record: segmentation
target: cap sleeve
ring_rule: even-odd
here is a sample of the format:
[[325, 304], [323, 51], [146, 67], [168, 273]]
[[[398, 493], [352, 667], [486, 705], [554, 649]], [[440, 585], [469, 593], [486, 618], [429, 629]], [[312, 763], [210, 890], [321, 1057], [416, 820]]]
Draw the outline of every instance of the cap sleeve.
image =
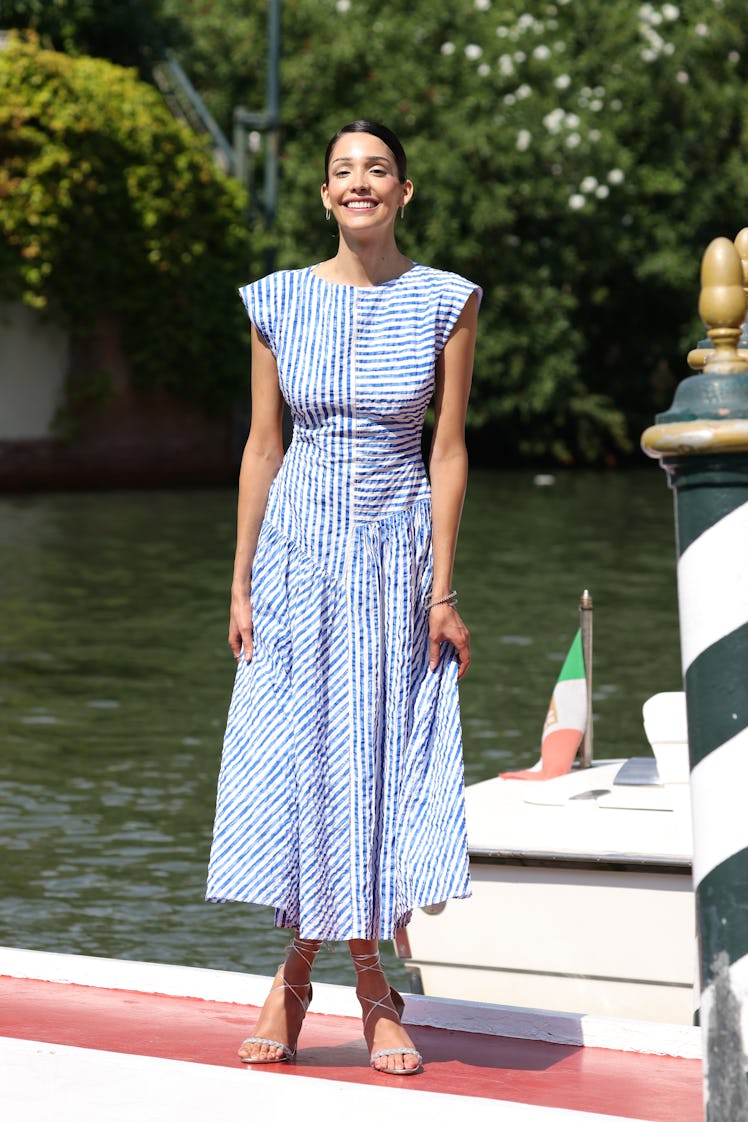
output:
[[272, 274], [239, 289], [239, 293], [251, 322], [264, 342], [268, 345], [273, 354], [277, 357], [276, 339], [277, 303], [277, 293], [276, 274]]
[[444, 284], [440, 295], [435, 334], [436, 354], [440, 354], [446, 344], [457, 321], [470, 296], [473, 292], [477, 293], [479, 306], [482, 298], [483, 292], [481, 287], [458, 274], [450, 273], [444, 273]]

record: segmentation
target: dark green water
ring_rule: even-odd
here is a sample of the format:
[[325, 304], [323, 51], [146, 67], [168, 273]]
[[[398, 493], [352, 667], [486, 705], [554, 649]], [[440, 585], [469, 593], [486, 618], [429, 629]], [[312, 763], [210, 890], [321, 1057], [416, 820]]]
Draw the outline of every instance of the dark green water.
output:
[[[227, 594], [233, 550], [234, 493], [225, 491], [30, 496], [0, 498], [0, 831], [3, 853], [0, 943], [38, 949], [271, 972], [288, 937], [272, 929], [270, 910], [239, 905], [206, 905], [203, 894], [222, 730], [233, 677], [233, 661], [225, 643]], [[547, 703], [563, 656], [577, 626], [577, 599], [585, 586], [595, 597], [595, 756], [647, 754], [640, 705], [654, 691], [680, 688], [671, 496], [662, 473], [654, 466], [634, 474], [560, 474], [554, 486], [536, 487], [531, 473], [473, 473], [464, 517], [456, 576], [461, 611], [472, 631], [474, 663], [461, 691], [467, 782], [535, 761]], [[352, 972], [343, 948], [319, 956], [317, 972], [322, 980], [351, 982]]]

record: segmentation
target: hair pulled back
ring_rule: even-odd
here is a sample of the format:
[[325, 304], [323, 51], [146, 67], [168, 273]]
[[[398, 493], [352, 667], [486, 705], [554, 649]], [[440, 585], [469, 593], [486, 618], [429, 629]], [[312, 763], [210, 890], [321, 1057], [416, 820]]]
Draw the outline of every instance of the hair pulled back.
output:
[[386, 126], [376, 122], [367, 120], [358, 120], [345, 125], [330, 139], [325, 152], [325, 185], [329, 181], [329, 164], [333, 150], [338, 140], [346, 134], [355, 133], [363, 133], [373, 135], [382, 141], [390, 150], [394, 156], [397, 168], [399, 181], [403, 184], [407, 178], [407, 161], [404, 149], [396, 134]]

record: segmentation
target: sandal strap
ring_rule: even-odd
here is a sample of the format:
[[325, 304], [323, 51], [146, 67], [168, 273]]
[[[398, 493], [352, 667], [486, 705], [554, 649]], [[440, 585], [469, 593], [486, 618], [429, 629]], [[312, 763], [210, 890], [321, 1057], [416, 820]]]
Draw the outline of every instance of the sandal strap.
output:
[[286, 1045], [281, 1042], [266, 1038], [254, 1037], [249, 1037], [242, 1041], [241, 1047], [247, 1044], [263, 1044], [280, 1049], [290, 1060], [295, 1054], [295, 1050]]
[[[354, 966], [357, 971], [363, 971], [377, 969], [382, 969], [379, 952], [375, 951], [370, 953], [360, 954], [355, 954], [351, 952], [351, 956]], [[374, 962], [368, 964], [364, 963], [363, 959], [374, 959]]]
[[421, 1064], [423, 1060], [422, 1055], [414, 1048], [403, 1047], [399, 1048], [380, 1050], [372, 1054], [370, 1058], [372, 1062], [378, 1058], [385, 1057], [392, 1055], [412, 1055], [416, 1057]]
[[316, 955], [321, 945], [320, 941], [306, 940], [301, 938], [295, 934], [293, 941], [285, 949], [288, 955], [293, 951], [300, 956], [311, 972]]
[[[305, 1014], [311, 1001], [311, 994], [312, 986], [311, 982], [295, 985], [287, 982], [282, 974], [280, 984], [271, 987], [271, 993], [280, 989], [285, 989], [290, 991], [299, 1003]], [[307, 991], [306, 997], [302, 997], [297, 990]], [[283, 969], [283, 964], [280, 965], [279, 971]]]

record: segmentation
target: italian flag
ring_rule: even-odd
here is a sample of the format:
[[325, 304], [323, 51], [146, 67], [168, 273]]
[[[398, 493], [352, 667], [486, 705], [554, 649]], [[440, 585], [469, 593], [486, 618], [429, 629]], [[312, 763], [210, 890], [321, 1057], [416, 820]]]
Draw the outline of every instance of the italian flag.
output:
[[569, 772], [583, 738], [586, 726], [587, 694], [581, 632], [580, 628], [575, 636], [565, 660], [555, 686], [544, 724], [541, 745], [541, 758], [533, 768], [521, 771], [500, 773], [503, 778], [538, 780], [554, 778]]

